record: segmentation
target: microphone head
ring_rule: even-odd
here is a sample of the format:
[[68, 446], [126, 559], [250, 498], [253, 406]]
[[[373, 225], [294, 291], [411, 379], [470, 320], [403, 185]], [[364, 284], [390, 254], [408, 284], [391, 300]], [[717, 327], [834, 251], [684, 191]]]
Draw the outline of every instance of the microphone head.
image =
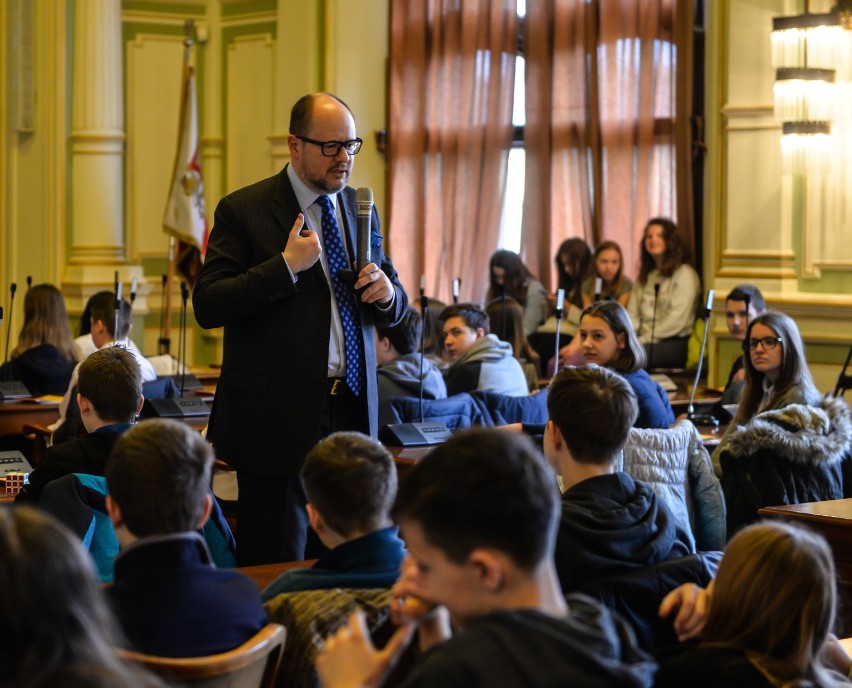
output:
[[708, 314], [712, 311], [712, 308], [714, 300], [715, 290], [711, 289], [708, 291], [706, 303], [705, 308]]
[[655, 297], [659, 294], [660, 286], [661, 286], [659, 282], [658, 282], [654, 284], [654, 289]]
[[167, 282], [167, 278], [168, 279], [166, 274], [163, 274], [161, 277], [161, 283], [163, 288], [165, 288]]
[[187, 300], [189, 295], [189, 291], [187, 287], [186, 282], [182, 281], [180, 285], [181, 295], [184, 300]]
[[10, 292], [13, 297], [16, 292], [17, 288], [17, 284], [13, 281], [10, 286]]
[[0, 306], [0, 321], [2, 321], [4, 312], [2, 306]]
[[30, 275], [29, 274], [26, 278], [27, 288], [30, 289], [32, 285], [32, 276]]
[[374, 202], [372, 189], [368, 187], [358, 187], [356, 191], [356, 196], [357, 212], [359, 216], [371, 215]]

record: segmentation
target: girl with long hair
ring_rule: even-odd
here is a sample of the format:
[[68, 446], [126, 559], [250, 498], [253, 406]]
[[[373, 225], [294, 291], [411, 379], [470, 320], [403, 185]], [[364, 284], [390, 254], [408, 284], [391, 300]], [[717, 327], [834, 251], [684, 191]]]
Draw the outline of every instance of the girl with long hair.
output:
[[489, 319], [490, 332], [497, 335], [501, 340], [509, 343], [512, 347], [514, 355], [522, 365], [531, 392], [539, 388], [538, 382], [540, 373], [540, 356], [532, 347], [528, 341], [524, 327], [523, 316], [523, 311], [516, 300], [508, 298], [495, 298], [486, 304], [485, 309]]
[[694, 325], [701, 287], [698, 275], [688, 261], [688, 251], [673, 222], [665, 218], [652, 218], [646, 225], [640, 247], [640, 271], [627, 306], [639, 340], [651, 351], [649, 367], [683, 367], [686, 363], [689, 339]]
[[[623, 275], [623, 255], [620, 247], [616, 241], [603, 241], [596, 246], [594, 254], [593, 269], [594, 274], [584, 280], [581, 287], [583, 307], [585, 308], [593, 304], [596, 295], [602, 300], [614, 300], [624, 307], [628, 303], [633, 285], [630, 279]], [[598, 277], [601, 281], [601, 287], [600, 294], [596, 294], [595, 286]]]
[[517, 254], [507, 250], [497, 250], [490, 259], [490, 281], [487, 296], [488, 301], [503, 296], [512, 298], [522, 307], [525, 333], [531, 334], [544, 322], [547, 312], [547, 293], [542, 284], [536, 280]]
[[835, 571], [831, 549], [822, 537], [805, 529], [780, 522], [765, 522], [743, 529], [728, 544], [709, 595], [709, 608], [700, 644], [684, 646], [672, 655], [662, 658], [655, 686], [661, 688], [688, 686], [695, 688], [734, 686], [741, 688], [765, 688], [850, 685], [848, 679], [825, 666], [822, 651], [832, 640], [829, 635], [836, 611]]
[[564, 290], [565, 303], [574, 305], [579, 308], [583, 308], [583, 303], [581, 289], [583, 281], [589, 272], [592, 255], [592, 251], [587, 242], [577, 237], [567, 239], [561, 244], [555, 256], [555, 263], [557, 278], [557, 287]]
[[10, 360], [0, 368], [0, 380], [20, 380], [34, 397], [47, 394], [61, 395], [66, 391], [75, 365], [81, 358], [80, 351], [73, 339], [63, 296], [57, 288], [49, 283], [34, 286], [27, 291], [24, 300], [24, 320], [16, 346], [10, 354]]

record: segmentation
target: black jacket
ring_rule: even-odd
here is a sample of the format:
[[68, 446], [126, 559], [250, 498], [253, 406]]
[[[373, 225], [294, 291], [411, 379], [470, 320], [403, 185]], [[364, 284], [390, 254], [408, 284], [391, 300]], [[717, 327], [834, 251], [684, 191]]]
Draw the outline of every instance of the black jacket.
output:
[[850, 469], [848, 459], [852, 438], [852, 417], [845, 401], [839, 398], [822, 399], [817, 406], [794, 404], [759, 414], [745, 425], [738, 427], [728, 434], [726, 445], [720, 456], [722, 475], [721, 481], [727, 504], [727, 532], [729, 538], [738, 530], [758, 519], [758, 512], [762, 507], [838, 499], [850, 496], [850, 480], [843, 475]]

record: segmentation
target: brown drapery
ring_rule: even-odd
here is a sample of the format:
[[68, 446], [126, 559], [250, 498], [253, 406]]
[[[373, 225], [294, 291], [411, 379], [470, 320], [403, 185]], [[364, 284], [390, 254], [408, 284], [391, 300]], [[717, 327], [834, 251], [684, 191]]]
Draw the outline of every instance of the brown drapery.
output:
[[461, 298], [465, 301], [483, 293], [488, 278], [488, 259], [497, 244], [512, 129], [511, 123], [515, 64], [517, 49], [516, 0], [392, 0], [390, 14], [389, 153], [389, 252], [409, 293], [415, 293], [421, 275], [425, 275], [427, 294], [449, 301], [452, 278], [462, 277]]
[[642, 228], [650, 217], [663, 215], [675, 219], [689, 246], [693, 245], [694, 226], [691, 197], [690, 128], [693, 0], [528, 0], [525, 22], [526, 92], [527, 123], [525, 128], [526, 178], [523, 225], [524, 253], [528, 266], [540, 274], [545, 285], [552, 281], [553, 258], [561, 242], [568, 237], [581, 237], [593, 245], [603, 239], [616, 240], [623, 248], [626, 273], [635, 276]]

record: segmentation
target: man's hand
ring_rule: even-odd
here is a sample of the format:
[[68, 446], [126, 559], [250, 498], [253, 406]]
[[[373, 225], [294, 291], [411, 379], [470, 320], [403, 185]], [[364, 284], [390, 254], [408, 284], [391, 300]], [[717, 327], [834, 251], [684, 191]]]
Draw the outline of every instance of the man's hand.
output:
[[322, 252], [317, 233], [304, 227], [304, 214], [299, 213], [289, 235], [286, 247], [283, 252], [283, 256], [291, 271], [296, 274], [308, 269], [314, 265]]
[[376, 651], [370, 639], [363, 611], [359, 610], [351, 615], [347, 624], [326, 638], [325, 646], [317, 658], [316, 667], [324, 688], [358, 688], [376, 686], [407, 643], [414, 629], [413, 625], [405, 625], [399, 628], [381, 651]]
[[676, 615], [673, 621], [673, 626], [679, 641], [683, 642], [699, 637], [703, 631], [712, 598], [713, 582], [705, 589], [691, 583], [685, 584], [670, 592], [662, 601], [659, 608], [659, 617], [664, 618], [676, 611]]
[[390, 280], [384, 272], [374, 263], [369, 263], [359, 272], [357, 281], [353, 287], [357, 290], [365, 287], [361, 295], [361, 301], [367, 303], [376, 303], [380, 306], [387, 306], [393, 298], [394, 294], [393, 287]]
[[449, 613], [446, 608], [430, 600], [418, 582], [418, 570], [416, 561], [409, 555], [403, 560], [400, 577], [392, 588], [391, 619], [397, 625], [416, 624], [419, 630], [419, 642], [421, 650], [425, 651], [434, 645], [449, 639], [452, 634]]

